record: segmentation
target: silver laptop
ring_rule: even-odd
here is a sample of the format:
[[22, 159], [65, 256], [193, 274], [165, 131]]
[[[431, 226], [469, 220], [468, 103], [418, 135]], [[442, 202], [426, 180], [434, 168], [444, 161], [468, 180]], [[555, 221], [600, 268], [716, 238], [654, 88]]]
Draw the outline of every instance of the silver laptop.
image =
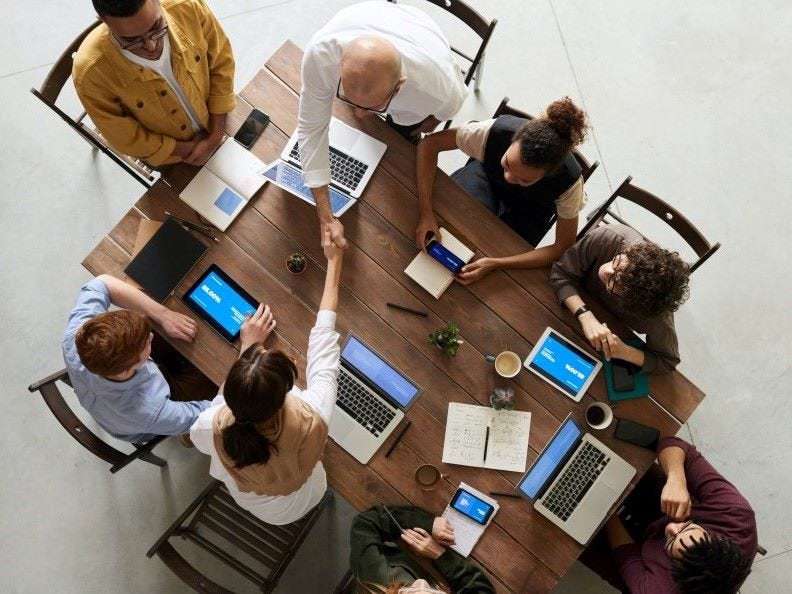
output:
[[569, 414], [517, 486], [517, 492], [534, 504], [534, 509], [559, 527], [581, 544], [586, 544], [629, 484], [636, 472], [635, 468], [590, 434], [585, 432]]
[[338, 395], [329, 433], [331, 438], [360, 462], [366, 464], [404, 417], [404, 413], [415, 401], [422, 392], [421, 388], [354, 335], [350, 334], [345, 341], [341, 353], [341, 366], [338, 378]]

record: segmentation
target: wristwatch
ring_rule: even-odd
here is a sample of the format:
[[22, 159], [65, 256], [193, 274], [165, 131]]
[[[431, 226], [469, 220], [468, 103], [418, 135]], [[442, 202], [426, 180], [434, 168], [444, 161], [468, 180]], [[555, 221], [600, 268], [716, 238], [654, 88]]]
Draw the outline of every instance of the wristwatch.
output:
[[585, 304], [581, 306], [574, 312], [574, 317], [579, 318], [582, 314], [590, 311], [586, 305]]

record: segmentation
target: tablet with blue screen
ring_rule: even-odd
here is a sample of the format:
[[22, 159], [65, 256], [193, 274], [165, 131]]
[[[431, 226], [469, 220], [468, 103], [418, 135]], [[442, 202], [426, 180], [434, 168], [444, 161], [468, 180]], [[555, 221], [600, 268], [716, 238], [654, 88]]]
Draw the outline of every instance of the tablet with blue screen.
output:
[[602, 365], [600, 361], [583, 350], [554, 330], [548, 327], [542, 335], [524, 362], [524, 366], [528, 369], [575, 401], [580, 401]]
[[246, 292], [223, 271], [216, 264], [212, 264], [198, 280], [183, 296], [184, 301], [195, 313], [209, 324], [228, 341], [233, 343], [237, 338], [246, 315], [254, 313], [260, 303]]

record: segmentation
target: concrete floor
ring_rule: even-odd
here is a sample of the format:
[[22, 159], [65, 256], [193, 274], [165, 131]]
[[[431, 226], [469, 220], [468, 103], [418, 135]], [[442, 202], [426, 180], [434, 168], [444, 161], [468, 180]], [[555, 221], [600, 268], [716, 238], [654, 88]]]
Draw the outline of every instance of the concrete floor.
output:
[[[484, 119], [507, 94], [515, 105], [536, 112], [557, 97], [568, 95], [586, 108], [594, 128], [582, 151], [602, 164], [587, 185], [591, 205], [597, 204], [627, 175], [677, 206], [723, 247], [693, 278], [691, 299], [677, 315], [684, 372], [709, 395], [683, 431], [748, 498], [757, 512], [760, 540], [769, 553], [757, 561], [743, 592], [788, 592], [787, 576], [792, 572], [792, 473], [782, 459], [792, 448], [790, 394], [792, 350], [786, 338], [792, 334], [786, 252], [790, 244], [792, 170], [786, 132], [792, 111], [792, 90], [786, 60], [792, 53], [792, 7], [782, 0], [733, 3], [706, 1], [630, 2], [479, 0], [472, 3], [484, 14], [500, 20], [488, 52], [481, 94], [468, 99], [464, 115]], [[3, 418], [0, 505], [0, 583], [4, 592], [183, 592], [188, 590], [157, 560], [146, 560], [144, 552], [206, 482], [206, 459], [169, 442], [157, 450], [170, 461], [165, 472], [137, 463], [115, 476], [78, 447], [57, 425], [43, 404], [24, 389], [30, 382], [61, 367], [59, 337], [79, 286], [89, 277], [79, 262], [138, 197], [143, 188], [107, 159], [92, 154], [87, 145], [27, 92], [40, 83], [57, 55], [94, 16], [89, 0], [0, 3], [4, 35], [0, 36], [0, 127], [5, 148], [0, 166], [1, 266], [9, 289], [0, 304], [3, 326], [1, 375], [4, 379], [8, 413]], [[231, 38], [237, 61], [236, 85], [239, 90], [285, 38], [301, 44], [346, 1], [208, 0]], [[281, 582], [278, 593], [327, 592], [345, 569], [351, 508], [338, 498]], [[558, 587], [557, 592], [609, 592], [584, 567], [576, 567]]]

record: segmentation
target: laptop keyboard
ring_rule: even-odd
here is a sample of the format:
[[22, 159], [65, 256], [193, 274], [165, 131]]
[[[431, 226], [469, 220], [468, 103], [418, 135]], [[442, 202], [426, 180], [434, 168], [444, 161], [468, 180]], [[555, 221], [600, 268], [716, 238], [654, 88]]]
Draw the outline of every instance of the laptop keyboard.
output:
[[[354, 191], [360, 183], [368, 168], [368, 165], [340, 151], [332, 146], [329, 147], [330, 160], [331, 180], [337, 184]], [[300, 164], [298, 143], [295, 143], [289, 154], [289, 158], [295, 160], [293, 161]]]
[[564, 521], [568, 519], [600, 474], [610, 461], [609, 457], [589, 442], [585, 442], [576, 454], [560, 479], [542, 501], [543, 506]]
[[395, 411], [382, 403], [379, 398], [371, 392], [368, 388], [342, 367], [339, 371], [338, 382], [338, 392], [337, 405], [356, 421], [376, 437], [380, 435], [396, 415]]

